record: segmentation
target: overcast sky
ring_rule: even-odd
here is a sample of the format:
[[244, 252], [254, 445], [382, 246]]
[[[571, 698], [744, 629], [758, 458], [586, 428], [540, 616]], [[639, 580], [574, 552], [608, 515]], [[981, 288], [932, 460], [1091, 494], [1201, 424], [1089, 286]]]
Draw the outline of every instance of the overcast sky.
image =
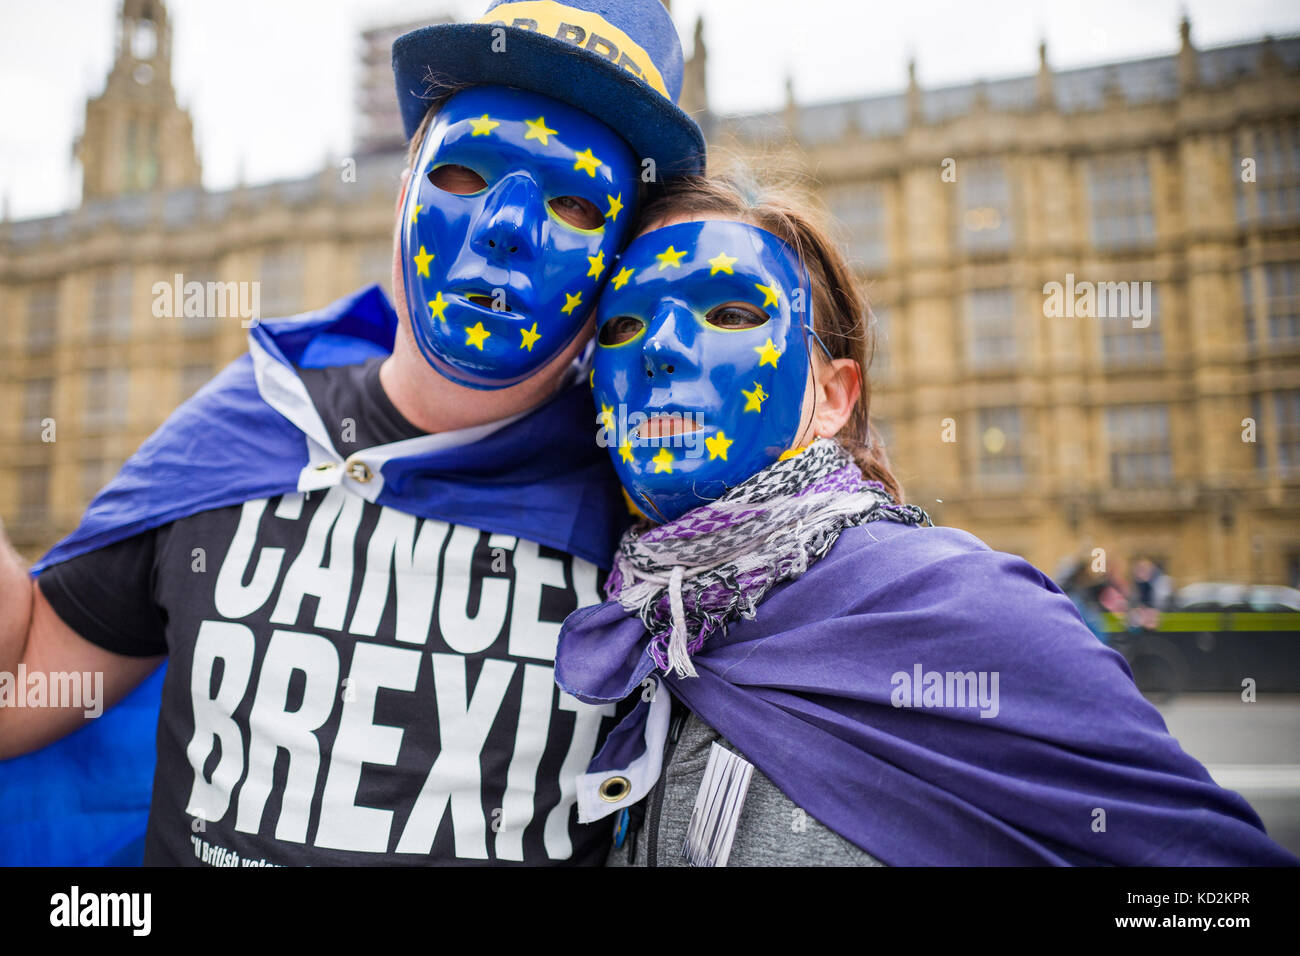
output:
[[[873, 0], [674, 0], [674, 14], [688, 51], [696, 15], [704, 14], [711, 103], [723, 112], [762, 110], [781, 105], [786, 74], [792, 76], [797, 99], [810, 102], [897, 90], [904, 85], [908, 55], [915, 55], [921, 85], [935, 86], [1031, 72], [1037, 68], [1037, 42], [1044, 37], [1054, 68], [1174, 52], [1180, 12], [1188, 11], [1198, 47], [1300, 32], [1300, 4], [1289, 0], [983, 0], [886, 3]], [[486, 0], [167, 0], [174, 30], [173, 81], [194, 122], [207, 188], [232, 186], [241, 171], [249, 184], [303, 175], [350, 151], [359, 29], [379, 23], [406, 21], [444, 11], [462, 19], [475, 19], [487, 5]], [[43, 215], [76, 205], [79, 183], [70, 145], [83, 122], [85, 99], [100, 92], [113, 55], [113, 25], [121, 0], [0, 0], [0, 191], [15, 219]]]

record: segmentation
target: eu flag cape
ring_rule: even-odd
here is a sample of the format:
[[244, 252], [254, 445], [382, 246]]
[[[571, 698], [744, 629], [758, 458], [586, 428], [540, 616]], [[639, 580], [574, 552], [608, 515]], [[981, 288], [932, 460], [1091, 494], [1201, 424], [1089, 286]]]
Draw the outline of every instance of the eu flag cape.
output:
[[[691, 657], [699, 677], [658, 676], [669, 691], [720, 733], [805, 812], [889, 865], [1296, 865], [1299, 860], [1267, 837], [1259, 817], [1241, 796], [1217, 786], [1203, 766], [1182, 750], [1153, 706], [1138, 693], [1124, 658], [1095, 639], [1059, 587], [1022, 558], [995, 551], [957, 528], [918, 528], [882, 521], [846, 530], [828, 554], [798, 578], [772, 589], [751, 620], [735, 621]], [[555, 673], [560, 687], [590, 704], [622, 699], [655, 672], [641, 619], [613, 601], [571, 613], [560, 634]], [[643, 693], [637, 707], [613, 730], [578, 785], [579, 819], [592, 819], [621, 806], [598, 797], [599, 783], [615, 773], [629, 779], [632, 799], [649, 790], [660, 771], [668, 695]]]
[[[606, 451], [593, 442], [595, 415], [586, 383], [570, 386], [542, 406], [508, 420], [453, 433], [422, 436], [342, 457], [335, 449], [294, 367], [318, 368], [356, 364], [391, 352], [399, 320], [379, 286], [371, 286], [317, 311], [261, 324], [249, 332], [250, 349], [172, 414], [90, 504], [79, 526], [36, 564], [31, 573], [191, 515], [256, 499], [344, 484], [371, 501], [416, 515], [521, 537], [571, 553], [607, 569], [627, 513]], [[127, 698], [92, 723], [41, 751], [0, 763], [0, 865], [119, 865], [140, 863], [152, 784], [162, 667]], [[355, 468], [369, 470], [364, 483], [353, 478]]]

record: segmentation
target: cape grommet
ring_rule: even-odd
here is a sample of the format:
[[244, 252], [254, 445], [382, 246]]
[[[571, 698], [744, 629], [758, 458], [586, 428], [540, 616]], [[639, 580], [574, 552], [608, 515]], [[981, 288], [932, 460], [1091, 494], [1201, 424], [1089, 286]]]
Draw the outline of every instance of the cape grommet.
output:
[[598, 791], [601, 799], [611, 803], [620, 801], [627, 795], [631, 788], [631, 783], [629, 779], [623, 776], [615, 776], [607, 779], [601, 783]]

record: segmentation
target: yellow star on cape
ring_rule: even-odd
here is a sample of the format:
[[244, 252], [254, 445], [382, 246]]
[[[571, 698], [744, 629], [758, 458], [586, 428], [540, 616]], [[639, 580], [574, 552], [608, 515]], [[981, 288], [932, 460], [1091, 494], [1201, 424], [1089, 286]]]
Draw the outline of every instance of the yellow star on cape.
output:
[[618, 290], [622, 288], [633, 274], [633, 270], [629, 267], [624, 267], [611, 281], [614, 289]]
[[489, 135], [494, 129], [500, 125], [499, 121], [490, 120], [488, 113], [484, 113], [480, 118], [470, 120], [473, 129], [472, 136]]
[[483, 327], [481, 320], [475, 326], [467, 328], [467, 345], [472, 345], [482, 351], [484, 341], [489, 337], [491, 333]]
[[717, 256], [711, 259], [707, 260], [711, 267], [710, 275], [713, 275], [721, 271], [727, 274], [734, 274], [732, 267], [738, 260], [738, 257], [728, 257], [725, 252], [720, 252]]
[[716, 437], [705, 437], [705, 443], [711, 460], [717, 458], [727, 461], [727, 452], [730, 446], [735, 441], [725, 437], [725, 432], [720, 430]]
[[609, 202], [609, 209], [604, 217], [609, 219], [613, 222], [616, 222], [618, 214], [623, 209], [623, 204], [621, 201], [621, 191], [617, 197], [606, 194]]
[[414, 209], [411, 215], [410, 222], [413, 224], [417, 222], [418, 215], [422, 210], [423, 206], [421, 204], [417, 204]]
[[746, 391], [742, 389], [742, 394], [746, 397], [747, 401], [743, 411], [748, 412], [752, 411], [761, 413], [762, 407], [762, 403], [769, 397], [764, 391], [759, 383], [755, 382], [753, 391]]
[[778, 364], [778, 360], [782, 353], [775, 348], [771, 339], [770, 337], [762, 347], [754, 347], [754, 349], [760, 356], [759, 367], [770, 364], [775, 369]]
[[565, 306], [560, 310], [565, 314], [571, 314], [574, 309], [581, 303], [581, 291], [577, 292], [579, 293], [571, 295], [565, 292], [566, 302]]
[[594, 178], [601, 162], [592, 152], [590, 148], [583, 151], [575, 153], [575, 163], [573, 169], [586, 171], [590, 177]]
[[686, 255], [686, 251], [677, 251], [671, 244], [666, 250], [655, 257], [659, 262], [659, 271], [661, 271], [670, 265], [677, 268], [680, 268], [682, 258]]
[[589, 264], [589, 270], [586, 276], [599, 278], [605, 267], [603, 250], [599, 250], [596, 256], [588, 256]]
[[421, 245], [418, 254], [413, 257], [413, 260], [417, 266], [418, 274], [424, 277], [430, 277], [429, 266], [429, 262], [433, 260], [435, 256], [426, 252], [425, 246]]
[[549, 145], [548, 135], [558, 135], [556, 130], [547, 128], [545, 123], [544, 116], [540, 116], [534, 120], [525, 120], [528, 131], [525, 135], [524, 140], [535, 139], [540, 141], [543, 146]]
[[605, 405], [602, 401], [601, 406], [601, 412], [599, 416], [599, 422], [613, 432], [615, 425], [612, 406]]
[[758, 290], [764, 293], [765, 298], [762, 307], [775, 306], [779, 305], [779, 299], [780, 291], [778, 287], [764, 285], [760, 283], [754, 284]]
[[522, 341], [520, 348], [524, 348], [531, 352], [533, 346], [541, 337], [537, 331], [537, 324], [535, 321], [530, 329], [521, 329]]
[[630, 464], [634, 463], [633, 453], [629, 442], [625, 439], [620, 445], [619, 448], [620, 456], [623, 461]]
[[658, 474], [663, 472], [672, 473], [672, 469], [673, 457], [667, 448], [661, 448], [659, 452], [652, 460], [654, 466], [654, 473]]
[[445, 309], [448, 303], [444, 300], [440, 290], [436, 295], [435, 299], [428, 302], [428, 306], [431, 312], [437, 319], [445, 321]]

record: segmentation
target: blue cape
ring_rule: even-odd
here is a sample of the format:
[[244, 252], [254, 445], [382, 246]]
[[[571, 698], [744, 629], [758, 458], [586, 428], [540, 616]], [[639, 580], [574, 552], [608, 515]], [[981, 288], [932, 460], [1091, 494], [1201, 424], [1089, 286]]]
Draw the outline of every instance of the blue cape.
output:
[[[78, 527], [33, 566], [32, 573], [192, 514], [323, 485], [311, 466], [323, 462], [341, 464], [294, 368], [351, 365], [391, 352], [399, 320], [379, 287], [371, 286], [313, 313], [260, 324], [250, 332], [250, 352], [240, 357], [168, 418], [92, 502]], [[606, 452], [592, 441], [596, 415], [585, 382], [566, 389], [544, 405], [467, 444], [447, 445], [444, 436], [421, 437], [387, 446], [385, 454], [373, 460], [376, 480], [350, 486], [374, 502], [420, 516], [526, 538], [608, 567], [627, 512]], [[151, 793], [162, 668], [103, 717], [41, 751], [0, 763], [0, 865], [139, 864]], [[329, 472], [337, 483], [349, 481], [338, 466]]]
[[[880, 522], [846, 530], [830, 552], [800, 578], [773, 588], [752, 619], [735, 622], [692, 657], [699, 677], [660, 680], [811, 816], [889, 865], [1295, 865], [1300, 861], [1267, 837], [1259, 818], [1243, 798], [1218, 786], [1168, 732], [1158, 712], [1139, 694], [1123, 657], [1098, 642], [1054, 583], [1021, 558], [993, 551], [963, 531]], [[644, 625], [614, 601], [570, 614], [560, 635], [555, 677], [564, 690], [591, 703], [622, 699], [653, 671]], [[662, 743], [663, 728], [646, 696], [610, 736], [579, 786], [579, 807], [600, 805], [582, 790], [620, 772], [642, 793], [659, 766], [640, 776], [638, 763]], [[996, 707], [962, 706], [954, 697], [927, 699], [924, 674], [979, 673], [998, 675]]]

